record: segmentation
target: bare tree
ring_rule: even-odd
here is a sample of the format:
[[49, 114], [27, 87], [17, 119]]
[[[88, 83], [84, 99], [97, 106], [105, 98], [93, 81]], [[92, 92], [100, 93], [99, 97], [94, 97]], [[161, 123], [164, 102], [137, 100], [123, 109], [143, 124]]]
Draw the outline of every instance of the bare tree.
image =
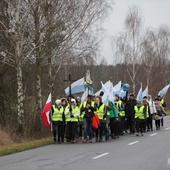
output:
[[[155, 79], [160, 79], [165, 78], [165, 83], [167, 83], [166, 80], [166, 71], [168, 71], [167, 63], [168, 59], [169, 49], [169, 31], [167, 27], [163, 26], [162, 26], [158, 29], [149, 29], [146, 31], [145, 40], [143, 44], [143, 54], [144, 52], [143, 59], [143, 63], [145, 66], [145, 71], [146, 75], [147, 85], [151, 84]], [[155, 67], [159, 68], [159, 75], [155, 76], [151, 76], [154, 74], [155, 74]]]
[[74, 64], [75, 60], [79, 59], [85, 63], [93, 63], [94, 61], [92, 58], [96, 56], [97, 48], [99, 41], [93, 33], [100, 31], [97, 22], [105, 16], [110, 6], [110, 1], [96, 0], [74, 0], [72, 1], [64, 0], [14, 0], [4, 0], [6, 7], [5, 15], [8, 23], [6, 25], [5, 21], [0, 20], [0, 28], [5, 40], [8, 45], [0, 45], [0, 61], [4, 64], [6, 64], [16, 69], [16, 73], [18, 89], [17, 91], [18, 105], [18, 121], [19, 127], [23, 127], [24, 123], [23, 119], [24, 113], [24, 100], [23, 77], [23, 72], [22, 68], [28, 63], [35, 65], [36, 73], [36, 114], [39, 113], [42, 108], [42, 102], [41, 77], [42, 71], [45, 67], [43, 66], [48, 66], [49, 87], [49, 91], [53, 91], [56, 74], [63, 63], [70, 61]]
[[167, 62], [169, 58], [170, 50], [169, 37], [170, 35], [169, 28], [165, 26], [162, 26], [159, 28], [154, 40], [155, 44], [156, 51], [157, 61], [159, 67], [160, 75], [163, 79], [164, 78], [163, 82], [166, 84], [167, 83], [167, 79], [166, 76], [165, 76], [168, 70], [168, 62]]
[[129, 10], [125, 20], [125, 27], [126, 31], [121, 33], [119, 37], [116, 39], [114, 39], [114, 41], [117, 47], [117, 55], [119, 58], [119, 62], [121, 63], [125, 63], [127, 69], [127, 73], [130, 78], [132, 85], [132, 90], [134, 94], [135, 92], [135, 88], [137, 84], [137, 74], [140, 69], [140, 66], [142, 62], [142, 58], [143, 54], [142, 50], [143, 42], [143, 38], [140, 32], [141, 32], [142, 26], [142, 18], [141, 16], [138, 8], [134, 6]]
[[[33, 10], [39, 10], [39, 31], [42, 36], [39, 37], [39, 42], [43, 41], [42, 42], [43, 50], [42, 48], [43, 53], [41, 56], [41, 62], [48, 64], [49, 68], [49, 91], [53, 93], [54, 89], [54, 82], [56, 78], [57, 73], [63, 63], [72, 63], [74, 64], [76, 60], [83, 60], [85, 63], [90, 61], [90, 63], [94, 62], [93, 58], [94, 58], [97, 50], [97, 46], [99, 42], [94, 34], [95, 32], [100, 30], [98, 26], [93, 25], [106, 14], [109, 8], [109, 3], [101, 0], [96, 0], [88, 1], [90, 0], [81, 1], [75, 0], [71, 1], [61, 0], [53, 1], [55, 0], [45, 0], [43, 1], [37, 1], [37, 3], [32, 6]], [[33, 13], [34, 21], [36, 15]], [[39, 87], [36, 88], [40, 90], [40, 84], [39, 82]], [[37, 96], [41, 96], [40, 94]]]
[[5, 2], [7, 8], [6, 13], [5, 15], [9, 24], [8, 26], [2, 21], [0, 21], [1, 29], [1, 31], [5, 37], [7, 42], [9, 46], [1, 46], [1, 59], [0, 61], [3, 63], [13, 67], [16, 69], [17, 81], [18, 90], [17, 88], [18, 109], [18, 126], [20, 131], [21, 129], [22, 131], [24, 122], [23, 123], [24, 109], [24, 101], [23, 80], [23, 75], [22, 68], [24, 63], [24, 59], [28, 57], [31, 53], [31, 51], [28, 51], [27, 48], [29, 46], [28, 37], [28, 32], [29, 34], [28, 27], [28, 14], [29, 6], [25, 6], [25, 1], [17, 0], [12, 1], [8, 0], [4, 1], [4, 4]]

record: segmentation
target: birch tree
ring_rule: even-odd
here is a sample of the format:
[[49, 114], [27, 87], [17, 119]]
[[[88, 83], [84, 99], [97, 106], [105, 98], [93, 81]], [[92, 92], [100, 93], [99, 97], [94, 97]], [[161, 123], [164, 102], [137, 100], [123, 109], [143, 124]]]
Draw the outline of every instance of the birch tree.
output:
[[147, 29], [145, 36], [145, 39], [143, 45], [143, 53], [144, 53], [142, 61], [143, 69], [145, 70], [146, 80], [146, 86], [149, 86], [154, 80], [154, 76], [151, 76], [154, 69], [154, 65], [156, 60], [157, 60], [156, 48], [155, 44], [155, 40], [156, 36], [153, 30], [151, 29]]
[[158, 30], [154, 40], [155, 46], [155, 48], [157, 59], [155, 63], [157, 65], [158, 63], [158, 66], [160, 74], [160, 78], [163, 78], [162, 85], [166, 84], [167, 82], [168, 84], [167, 80], [167, 76], [164, 75], [167, 75], [169, 66], [168, 65], [169, 56], [170, 52], [170, 44], [169, 40], [170, 36], [169, 28], [166, 26], [161, 26]]
[[11, 0], [7, 0], [3, 2], [6, 4], [6, 11], [5, 15], [9, 24], [10, 25], [6, 25], [3, 21], [0, 21], [1, 31], [1, 32], [5, 38], [8, 45], [3, 46], [3, 45], [0, 46], [1, 54], [1, 62], [15, 68], [16, 72], [17, 84], [17, 99], [18, 125], [18, 129], [20, 132], [23, 130], [24, 122], [24, 101], [23, 80], [23, 75], [22, 68], [25, 62], [25, 58], [27, 58], [31, 53], [31, 51], [28, 51], [29, 44], [28, 37], [29, 32], [28, 27], [28, 14], [29, 6], [25, 6], [25, 1], [17, 0], [9, 1]]
[[122, 62], [120, 63], [125, 63], [127, 71], [127, 74], [130, 78], [132, 85], [132, 92], [135, 93], [135, 88], [138, 82], [137, 81], [137, 74], [141, 66], [143, 53], [142, 49], [143, 43], [143, 37], [140, 32], [141, 32], [142, 28], [142, 18], [139, 11], [137, 7], [134, 6], [129, 10], [125, 20], [125, 32], [120, 33], [120, 36], [115, 39], [114, 40], [115, 43], [117, 48], [117, 56], [119, 57], [118, 61]]
[[[146, 75], [147, 85], [151, 84], [152, 82], [156, 80], [157, 81], [163, 78], [163, 80], [166, 85], [166, 77], [168, 69], [168, 63], [167, 61], [169, 60], [168, 56], [170, 51], [169, 44], [169, 31], [167, 27], [163, 26], [159, 27], [161, 28], [155, 29], [147, 29], [147, 30], [143, 47], [144, 54], [143, 59], [143, 63], [145, 66], [145, 71]], [[159, 76], [154, 76], [155, 72], [155, 67], [157, 67], [159, 72]]]

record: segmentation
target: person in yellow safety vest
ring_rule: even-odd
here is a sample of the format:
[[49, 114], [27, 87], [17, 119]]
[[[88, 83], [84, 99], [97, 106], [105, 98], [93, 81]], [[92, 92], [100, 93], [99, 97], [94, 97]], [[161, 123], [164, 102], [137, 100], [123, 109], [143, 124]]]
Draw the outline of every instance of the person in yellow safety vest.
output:
[[70, 135], [71, 143], [75, 143], [76, 142], [75, 138], [76, 140], [76, 131], [78, 120], [78, 118], [80, 114], [80, 110], [76, 105], [76, 101], [75, 99], [71, 99], [71, 104], [70, 106], [68, 115], [70, 116], [70, 133], [71, 133]]
[[60, 144], [62, 136], [63, 126], [63, 116], [62, 118], [63, 111], [63, 107], [61, 105], [61, 100], [57, 99], [55, 102], [55, 105], [52, 105], [52, 113], [51, 117], [52, 123], [53, 139], [55, 144], [56, 142], [56, 133], [58, 130], [58, 143]]
[[[80, 117], [82, 116], [79, 116], [78, 121], [77, 131], [77, 135], [78, 139], [82, 140], [80, 139], [82, 139], [83, 129], [83, 119]], [[81, 109], [82, 106], [81, 99], [82, 98], [78, 97], [76, 98], [77, 106], [80, 110]], [[80, 111], [80, 115], [81, 115], [81, 111]]]
[[70, 142], [71, 140], [71, 124], [70, 111], [69, 112], [70, 108], [71, 99], [73, 99], [71, 97], [67, 97], [68, 104], [66, 108], [65, 107], [65, 112], [63, 113], [65, 113], [66, 127], [66, 135], [65, 136], [67, 140], [67, 142]]
[[69, 112], [69, 106], [68, 102], [66, 98], [62, 98], [61, 100], [61, 104], [63, 108], [63, 115], [62, 113], [63, 119], [63, 125], [62, 138], [62, 142], [64, 142], [65, 133], [66, 129], [66, 125], [67, 121], [66, 123], [66, 117], [65, 112]]
[[136, 136], [139, 136], [139, 131], [141, 134], [141, 136], [143, 136], [143, 132], [145, 127], [145, 124], [147, 116], [147, 112], [148, 108], [145, 104], [146, 101], [144, 99], [141, 103], [141, 101], [137, 101], [137, 105], [135, 106], [134, 107], [135, 114], [136, 126]]
[[126, 103], [125, 99], [121, 99], [121, 101], [120, 114], [119, 112], [121, 119], [121, 135], [125, 134], [126, 132], [127, 134], [127, 119], [125, 111]]
[[124, 110], [122, 109], [123, 107], [122, 100], [121, 102], [120, 98], [118, 94], [115, 95], [115, 100], [114, 100], [116, 108], [117, 106], [118, 113], [118, 117], [119, 121], [115, 122], [116, 124], [117, 130], [117, 134], [116, 135], [118, 139], [119, 137], [119, 135], [123, 135], [122, 124], [121, 119], [122, 121], [121, 117], [121, 113], [123, 112], [120, 112]]
[[96, 109], [94, 101], [92, 101], [92, 97], [93, 96], [89, 95], [88, 94], [87, 99], [86, 101], [82, 103], [81, 110], [81, 114], [80, 118], [83, 119], [84, 133], [84, 140], [81, 142], [86, 143], [92, 143], [92, 139], [93, 135], [92, 130], [92, 120], [94, 113], [95, 110], [96, 112]]
[[[95, 129], [96, 140], [95, 141], [97, 142], [99, 142], [97, 141], [102, 142], [103, 133], [106, 133], [106, 120], [107, 114], [105, 105], [102, 103], [101, 98], [100, 96], [97, 96], [95, 100], [96, 106], [96, 110], [95, 114], [97, 114], [99, 118], [100, 122], [99, 128], [97, 129]], [[106, 137], [106, 134], [105, 135]]]
[[[145, 125], [144, 132], [146, 132], [147, 122], [149, 121], [150, 117], [150, 109], [147, 96], [144, 96], [143, 99], [143, 105], [147, 107], [146, 120]], [[148, 128], [147, 131], [149, 131]]]
[[[165, 111], [166, 105], [164, 98], [166, 96], [160, 97], [162, 96], [158, 96], [158, 100], [159, 99], [161, 104]], [[160, 123], [161, 121], [161, 126], [163, 127], [164, 126], [164, 122], [163, 115], [162, 115], [161, 119]], [[164, 115], [166, 115], [165, 113]]]

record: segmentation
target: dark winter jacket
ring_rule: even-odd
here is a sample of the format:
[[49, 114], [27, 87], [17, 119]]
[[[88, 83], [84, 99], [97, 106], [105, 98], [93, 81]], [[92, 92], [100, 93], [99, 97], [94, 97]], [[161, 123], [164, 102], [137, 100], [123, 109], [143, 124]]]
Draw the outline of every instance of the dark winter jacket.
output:
[[126, 117], [132, 116], [133, 118], [135, 114], [134, 107], [137, 103], [136, 99], [130, 100], [132, 99], [129, 99], [126, 104], [126, 108], [125, 111]]

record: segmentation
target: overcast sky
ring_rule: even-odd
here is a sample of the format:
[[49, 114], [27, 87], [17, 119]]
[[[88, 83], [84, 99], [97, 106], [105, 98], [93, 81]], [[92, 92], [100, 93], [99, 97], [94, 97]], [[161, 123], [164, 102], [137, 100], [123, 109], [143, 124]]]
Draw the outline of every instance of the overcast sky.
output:
[[166, 25], [170, 27], [170, 0], [114, 0], [114, 2], [113, 9], [105, 20], [104, 25], [104, 27], [106, 31], [106, 35], [104, 41], [103, 39], [101, 56], [107, 59], [108, 64], [113, 64], [114, 60], [114, 54], [111, 45], [111, 37], [118, 35], [119, 32], [123, 31], [124, 27], [124, 21], [129, 8], [130, 7], [135, 5], [136, 6], [140, 9], [144, 23], [144, 27], [149, 27], [158, 28], [162, 25]]

